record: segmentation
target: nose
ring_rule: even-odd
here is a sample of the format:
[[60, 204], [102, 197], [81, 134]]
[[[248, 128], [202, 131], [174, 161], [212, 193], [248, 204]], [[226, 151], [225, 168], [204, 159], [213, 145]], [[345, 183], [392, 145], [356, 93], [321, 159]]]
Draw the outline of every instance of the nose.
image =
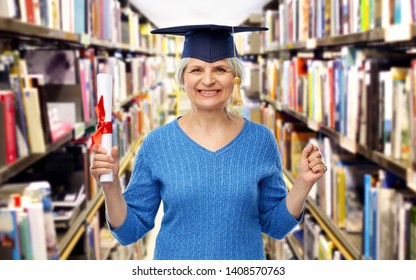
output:
[[213, 75], [210, 71], [206, 71], [203, 76], [202, 80], [202, 84], [205, 86], [209, 86], [215, 83], [215, 79]]

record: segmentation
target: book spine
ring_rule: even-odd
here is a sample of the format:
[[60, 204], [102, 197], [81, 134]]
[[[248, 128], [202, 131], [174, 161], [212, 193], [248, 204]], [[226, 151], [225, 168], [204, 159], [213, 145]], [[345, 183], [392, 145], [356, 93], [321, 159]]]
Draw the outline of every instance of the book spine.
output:
[[371, 251], [371, 182], [372, 178], [370, 174], [366, 174], [364, 178], [364, 218], [364, 222], [363, 239], [364, 249], [363, 251], [364, 259], [370, 259]]
[[7, 208], [0, 208], [0, 259], [7, 259], [20, 260], [20, 248], [19, 233], [16, 214], [15, 210]]
[[45, 224], [43, 207], [42, 203], [30, 203], [25, 207], [27, 211], [28, 215], [30, 232], [31, 243], [32, 247], [33, 259], [38, 260], [47, 260], [48, 258], [47, 253]]
[[16, 151], [16, 146], [15, 123], [14, 101], [13, 92], [0, 92], [0, 101], [3, 105], [4, 111], [4, 124], [0, 124], [5, 126], [6, 150], [6, 163], [11, 164], [15, 162], [17, 154]]
[[416, 260], [416, 206], [412, 206], [409, 213], [409, 217], [410, 221], [409, 223], [410, 235], [409, 239], [410, 256], [409, 256], [411, 260]]

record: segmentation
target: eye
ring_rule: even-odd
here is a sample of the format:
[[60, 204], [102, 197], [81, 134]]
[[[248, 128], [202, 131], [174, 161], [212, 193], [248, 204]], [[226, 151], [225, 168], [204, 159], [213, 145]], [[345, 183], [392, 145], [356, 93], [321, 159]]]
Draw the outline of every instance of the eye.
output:
[[189, 71], [190, 73], [199, 72], [201, 71], [200, 68], [194, 68]]
[[223, 73], [227, 72], [227, 70], [221, 67], [219, 67], [215, 70], [218, 72]]

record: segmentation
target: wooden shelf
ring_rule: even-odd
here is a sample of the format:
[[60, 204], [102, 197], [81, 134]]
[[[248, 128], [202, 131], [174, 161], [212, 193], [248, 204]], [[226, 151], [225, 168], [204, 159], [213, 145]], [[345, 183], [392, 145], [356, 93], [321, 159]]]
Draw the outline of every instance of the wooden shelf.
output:
[[[342, 230], [338, 228], [328, 216], [320, 210], [319, 206], [312, 200], [308, 197], [306, 205], [306, 209], [309, 211], [337, 248], [347, 260], [362, 260], [362, 252], [358, 249], [361, 243], [360, 236], [354, 234], [354, 238], [351, 240]], [[289, 171], [283, 169], [284, 181], [290, 190], [293, 186], [294, 179]]]
[[293, 234], [288, 234], [290, 235], [287, 235], [286, 239], [289, 245], [297, 260], [303, 260], [303, 249], [296, 238], [296, 237], [293, 236]]
[[23, 22], [22, 21], [10, 18], [4, 18], [0, 17], [0, 33], [9, 37], [18, 38], [29, 40], [38, 39], [43, 39], [62, 42], [75, 45], [79, 47], [99, 47], [112, 50], [116, 50], [149, 55], [154, 55], [155, 52], [121, 43], [117, 43], [92, 37], [88, 34], [81, 34], [68, 32]]
[[6, 181], [15, 175], [23, 171], [30, 166], [46, 156], [47, 155], [63, 145], [72, 139], [72, 131], [66, 134], [60, 139], [48, 145], [45, 153], [37, 154], [30, 154], [29, 156], [19, 159], [14, 163], [10, 165], [2, 166], [0, 169], [0, 184]]
[[67, 259], [75, 246], [85, 231], [85, 227], [84, 227], [87, 216], [91, 214], [92, 210], [100, 206], [103, 202], [104, 198], [100, 192], [95, 195], [95, 197], [87, 203], [86, 209], [82, 210], [74, 222], [69, 229], [69, 230], [64, 233], [58, 234], [58, 252], [61, 260]]
[[[356, 33], [326, 38], [320, 39], [317, 40], [317, 47], [341, 46], [353, 44], [365, 43], [367, 44], [369, 40], [369, 33], [372, 33], [370, 32], [364, 32], [360, 33]], [[381, 40], [384, 38], [374, 38], [375, 42], [376, 40]]]
[[81, 38], [79, 34], [62, 31], [32, 24], [23, 22], [15, 19], [8, 18], [4, 18], [0, 17], [0, 30], [2, 33], [6, 33], [10, 35], [17, 35], [25, 37], [36, 38], [50, 39], [55, 40], [78, 44], [80, 42]]
[[[98, 47], [102, 47], [108, 49], [123, 51], [138, 53], [146, 54], [148, 55], [152, 55], [155, 53], [141, 48], [131, 46], [127, 44], [123, 43], [118, 43], [91, 37], [89, 45], [92, 46]], [[87, 36], [89, 35], [84, 35]]]
[[[367, 45], [383, 43], [389, 44], [400, 43], [411, 41], [416, 38], [416, 24], [414, 24], [399, 26], [393, 26], [386, 29], [380, 28], [364, 32], [350, 34], [318, 39], [317, 38], [309, 39], [305, 42], [295, 42], [284, 45], [275, 44], [268, 48], [263, 50], [263, 54], [293, 50], [310, 50], [321, 49], [331, 47], [337, 47], [349, 45], [360, 45], [364, 44]], [[408, 29], [409, 31], [407, 37], [390, 39], [389, 34], [390, 34], [395, 32], [394, 28]]]

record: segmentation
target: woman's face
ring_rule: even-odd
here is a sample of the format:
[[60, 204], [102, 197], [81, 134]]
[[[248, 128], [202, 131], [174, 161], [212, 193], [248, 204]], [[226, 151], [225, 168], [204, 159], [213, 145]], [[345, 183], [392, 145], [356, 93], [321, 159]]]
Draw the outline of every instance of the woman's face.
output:
[[221, 60], [210, 63], [197, 59], [191, 58], [188, 64], [184, 70], [184, 88], [187, 95], [193, 105], [199, 109], [210, 110], [221, 109], [225, 107], [232, 93], [233, 87], [233, 80], [234, 76], [226, 60]]

